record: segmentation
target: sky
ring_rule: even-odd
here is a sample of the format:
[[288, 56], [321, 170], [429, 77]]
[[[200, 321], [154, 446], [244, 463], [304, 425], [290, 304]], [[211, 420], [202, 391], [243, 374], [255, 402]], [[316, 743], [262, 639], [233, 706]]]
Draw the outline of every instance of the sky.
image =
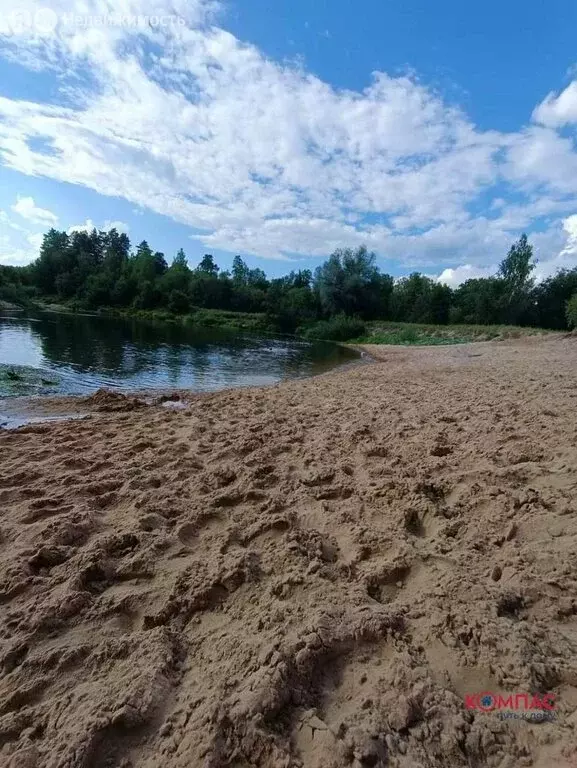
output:
[[365, 245], [376, 253], [379, 267], [397, 276], [417, 270], [451, 284], [493, 273], [516, 237], [527, 231], [536, 251], [539, 279], [577, 263], [577, 4], [572, 0], [489, 0], [479, 3], [450, 0], [224, 0], [0, 0], [0, 264], [21, 265], [36, 259], [44, 231], [118, 227], [136, 244], [144, 239], [171, 259], [182, 246], [192, 266], [210, 252], [222, 268], [229, 268], [236, 253], [273, 276], [319, 265], [335, 248]]

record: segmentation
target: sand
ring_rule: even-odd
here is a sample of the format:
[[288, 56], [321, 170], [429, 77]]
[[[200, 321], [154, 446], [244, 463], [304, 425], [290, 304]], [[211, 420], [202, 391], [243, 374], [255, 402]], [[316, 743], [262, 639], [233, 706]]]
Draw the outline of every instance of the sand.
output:
[[[162, 768], [396, 766], [403, 768], [438, 766], [576, 766], [577, 756], [577, 338], [484, 343], [442, 348], [375, 348], [376, 362], [272, 387], [193, 396], [170, 407], [100, 393], [81, 405], [91, 413], [86, 420], [32, 425], [0, 435], [0, 765], [15, 768]], [[466, 697], [480, 693], [555, 696], [555, 709], [543, 723], [508, 718], [466, 707]]]

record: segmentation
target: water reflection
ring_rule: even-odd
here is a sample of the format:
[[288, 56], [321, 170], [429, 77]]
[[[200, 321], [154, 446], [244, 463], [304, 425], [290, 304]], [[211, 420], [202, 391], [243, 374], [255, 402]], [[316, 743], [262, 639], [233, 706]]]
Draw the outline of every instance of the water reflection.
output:
[[315, 374], [358, 357], [351, 350], [323, 342], [309, 343], [290, 338], [271, 338], [204, 328], [187, 328], [177, 325], [77, 315], [44, 313], [33, 316], [0, 316], [0, 364], [30, 366], [54, 373], [60, 380], [59, 391], [71, 394], [88, 393], [103, 385], [123, 389], [154, 388], [187, 388], [201, 391], [233, 386], [272, 383], [286, 378]]

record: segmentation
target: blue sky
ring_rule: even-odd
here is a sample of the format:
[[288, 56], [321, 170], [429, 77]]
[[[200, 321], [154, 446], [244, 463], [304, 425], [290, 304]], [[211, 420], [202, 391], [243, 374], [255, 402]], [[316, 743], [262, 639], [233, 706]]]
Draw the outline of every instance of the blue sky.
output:
[[319, 264], [335, 247], [365, 243], [378, 254], [380, 268], [399, 276], [416, 268], [454, 284], [470, 276], [490, 273], [522, 230], [529, 232], [537, 250], [540, 277], [577, 263], [577, 45], [577, 3], [562, 0], [548, 6], [536, 0], [475, 4], [444, 0], [330, 0], [232, 0], [218, 4], [209, 0], [3, 0], [0, 16], [0, 263], [25, 264], [35, 257], [42, 234], [50, 225], [58, 228], [119, 226], [136, 242], [146, 239], [170, 258], [182, 246], [193, 264], [210, 251], [226, 269], [236, 252], [273, 275]]

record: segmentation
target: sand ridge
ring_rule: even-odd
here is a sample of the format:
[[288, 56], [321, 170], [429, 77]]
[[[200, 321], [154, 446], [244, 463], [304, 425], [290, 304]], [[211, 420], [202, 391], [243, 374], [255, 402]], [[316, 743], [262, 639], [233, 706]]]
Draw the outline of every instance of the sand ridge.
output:
[[[577, 339], [556, 338], [431, 348], [376, 348], [376, 363], [275, 386], [190, 397], [183, 410], [100, 394], [84, 405], [93, 411], [87, 420], [35, 425], [0, 434], [0, 764], [16, 768], [202, 768], [386, 766], [575, 766], [577, 710]], [[479, 692], [556, 694], [556, 718], [548, 723], [517, 722], [465, 708], [465, 696]]]

